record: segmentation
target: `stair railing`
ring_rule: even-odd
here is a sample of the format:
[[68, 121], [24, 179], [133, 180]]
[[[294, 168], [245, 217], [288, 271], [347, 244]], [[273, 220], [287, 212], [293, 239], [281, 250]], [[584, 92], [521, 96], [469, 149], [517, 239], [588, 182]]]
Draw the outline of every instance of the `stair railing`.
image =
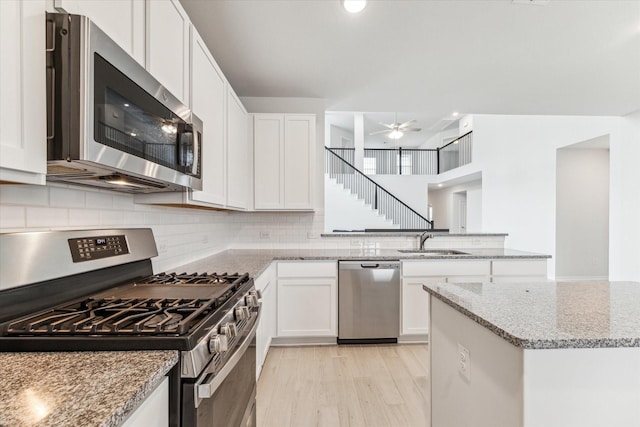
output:
[[407, 205], [381, 186], [361, 172], [348, 162], [337, 154], [331, 148], [325, 147], [325, 170], [328, 175], [363, 200], [402, 229], [420, 230], [433, 229], [435, 224]]

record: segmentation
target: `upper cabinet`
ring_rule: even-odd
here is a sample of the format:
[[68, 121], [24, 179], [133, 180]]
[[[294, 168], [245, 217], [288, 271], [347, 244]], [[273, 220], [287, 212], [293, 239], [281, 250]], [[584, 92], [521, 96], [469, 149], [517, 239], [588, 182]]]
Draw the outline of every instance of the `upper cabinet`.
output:
[[245, 210], [249, 208], [250, 196], [250, 189], [252, 175], [249, 167], [252, 163], [252, 157], [251, 142], [249, 138], [249, 123], [248, 114], [243, 105], [237, 96], [233, 91], [230, 85], [227, 85], [227, 203], [227, 207]]
[[224, 76], [198, 33], [193, 28], [192, 32], [191, 55], [192, 103], [192, 110], [203, 122], [202, 174], [203, 186], [202, 191], [193, 191], [191, 196], [194, 201], [224, 206], [226, 201], [226, 144], [225, 123], [226, 85]]
[[59, 10], [63, 10], [69, 13], [87, 16], [102, 30], [130, 55], [143, 66], [145, 65], [145, 2], [138, 0], [119, 0], [116, 5], [112, 2], [101, 0], [54, 0], [54, 6]]
[[189, 42], [190, 22], [188, 16], [180, 4], [178, 0], [168, 0], [162, 1], [146, 0], [146, 67], [157, 80], [186, 105], [190, 105], [189, 94]]
[[45, 1], [1, 0], [0, 5], [0, 50], [2, 57], [0, 64], [0, 181], [34, 184], [44, 184], [46, 173], [46, 120], [45, 27]]
[[315, 145], [316, 126], [316, 116], [312, 114], [255, 114], [254, 119], [254, 155], [255, 161], [254, 198], [256, 210], [313, 210], [313, 184], [314, 168], [313, 149]]

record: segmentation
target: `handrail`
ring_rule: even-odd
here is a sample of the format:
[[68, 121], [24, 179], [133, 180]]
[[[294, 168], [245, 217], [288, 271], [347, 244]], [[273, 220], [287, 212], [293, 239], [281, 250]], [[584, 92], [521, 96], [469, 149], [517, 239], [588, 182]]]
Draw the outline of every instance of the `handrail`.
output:
[[436, 150], [441, 150], [454, 143], [458, 142], [473, 132], [474, 131], [470, 131], [465, 134], [453, 140], [441, 147]]
[[[398, 224], [403, 228], [434, 229], [434, 222], [429, 220], [404, 203], [383, 187], [371, 179], [333, 151], [330, 147], [325, 147], [327, 160], [326, 167], [330, 177], [335, 178], [351, 191], [354, 191], [359, 197], [372, 204], [375, 209], [392, 220], [394, 224]], [[339, 173], [331, 169], [338, 169], [338, 166], [342, 166], [348, 173]], [[359, 180], [347, 180], [345, 175], [355, 175]], [[338, 161], [336, 167], [332, 168], [333, 161]]]

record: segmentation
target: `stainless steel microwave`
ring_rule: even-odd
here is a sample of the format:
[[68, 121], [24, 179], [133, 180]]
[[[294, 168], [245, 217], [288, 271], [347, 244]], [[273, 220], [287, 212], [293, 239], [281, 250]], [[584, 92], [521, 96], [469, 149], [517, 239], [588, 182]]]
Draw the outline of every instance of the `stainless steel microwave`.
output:
[[163, 192], [202, 188], [202, 122], [138, 63], [86, 17], [60, 13], [51, 13], [46, 15], [47, 45], [47, 179], [133, 193]]

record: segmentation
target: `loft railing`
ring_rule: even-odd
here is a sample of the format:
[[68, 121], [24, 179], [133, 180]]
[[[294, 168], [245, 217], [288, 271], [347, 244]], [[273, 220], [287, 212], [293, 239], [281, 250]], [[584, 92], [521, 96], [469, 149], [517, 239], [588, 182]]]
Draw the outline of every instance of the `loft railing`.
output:
[[[381, 174], [388, 175], [435, 175], [470, 163], [472, 159], [472, 145], [473, 139], [472, 130], [466, 134], [459, 137], [438, 149], [409, 149], [405, 148], [391, 149], [364, 149], [363, 172], [367, 175]], [[355, 148], [330, 148], [331, 151], [352, 165], [355, 165]]]
[[328, 175], [363, 200], [402, 229], [434, 229], [434, 222], [430, 221], [358, 170], [351, 164], [334, 152], [335, 149], [325, 148], [325, 170]]
[[472, 130], [438, 149], [438, 173], [442, 173], [447, 171], [470, 163], [472, 159], [472, 145], [473, 139]]
[[438, 162], [438, 149], [413, 149], [399, 148], [397, 149], [364, 149], [364, 170], [365, 174], [381, 174], [404, 175], [433, 175], [437, 174]]

